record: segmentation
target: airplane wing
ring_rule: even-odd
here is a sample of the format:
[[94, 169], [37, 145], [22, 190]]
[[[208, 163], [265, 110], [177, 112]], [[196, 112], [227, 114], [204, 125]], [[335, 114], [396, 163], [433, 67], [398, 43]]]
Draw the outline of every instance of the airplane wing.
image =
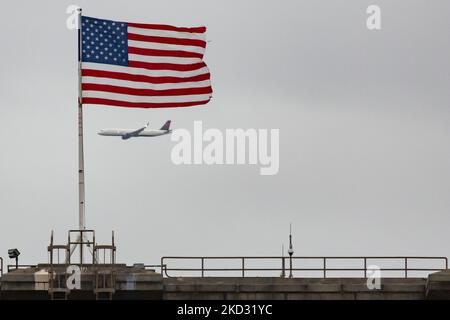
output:
[[137, 135], [147, 128], [149, 125], [149, 121], [145, 126], [138, 129], [127, 134], [129, 136], [133, 136]]

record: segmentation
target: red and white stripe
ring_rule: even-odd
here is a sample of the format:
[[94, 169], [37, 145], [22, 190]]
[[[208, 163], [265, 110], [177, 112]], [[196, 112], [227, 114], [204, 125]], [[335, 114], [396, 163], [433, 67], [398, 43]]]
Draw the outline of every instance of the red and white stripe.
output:
[[82, 98], [83, 104], [98, 104], [116, 106], [146, 108], [171, 107], [180, 107], [206, 104], [210, 100], [212, 92], [209, 69], [202, 60], [206, 46], [205, 27], [191, 28], [182, 28], [163, 25], [128, 23], [128, 54], [129, 66], [122, 66], [109, 64], [86, 62], [82, 62]]

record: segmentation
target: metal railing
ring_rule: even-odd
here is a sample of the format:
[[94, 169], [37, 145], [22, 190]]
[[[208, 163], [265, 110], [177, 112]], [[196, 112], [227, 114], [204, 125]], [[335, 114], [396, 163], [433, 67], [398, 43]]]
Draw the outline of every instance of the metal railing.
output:
[[0, 277], [4, 276], [3, 275], [3, 259], [4, 258], [0, 257]]
[[38, 266], [36, 265], [18, 265], [14, 264], [12, 265], [7, 265], [7, 272], [8, 272], [21, 269], [35, 268]]
[[[322, 278], [327, 278], [330, 272], [351, 272], [358, 273], [355, 277], [362, 277], [367, 278], [367, 272], [371, 270], [369, 263], [384, 261], [396, 262], [403, 265], [400, 267], [379, 267], [379, 272], [401, 272], [404, 278], [408, 278], [408, 275], [412, 272], [434, 272], [448, 269], [448, 257], [442, 257], [404, 256], [371, 256], [361, 257], [357, 256], [353, 257], [348, 256], [344, 257], [331, 256], [327, 257], [301, 257], [261, 256], [247, 257], [227, 256], [212, 256], [208, 257], [194, 256], [190, 257], [172, 256], [161, 257], [161, 275], [168, 277], [174, 277], [167, 272], [196, 272], [200, 277], [205, 277], [207, 272], [221, 272], [225, 276], [231, 272], [239, 272], [241, 277], [245, 277], [248, 272], [257, 272], [261, 273], [278, 271], [281, 277], [285, 277], [289, 271], [289, 277], [293, 277], [293, 272], [320, 272]], [[357, 262], [361, 263], [361, 267], [344, 268], [330, 267], [330, 262], [342, 260]], [[169, 267], [169, 260], [187, 261], [185, 260], [196, 261], [199, 267]], [[206, 267], [208, 261], [219, 261], [229, 262], [238, 261], [240, 265], [239, 267]], [[280, 267], [248, 267], [249, 261], [267, 261], [278, 262]], [[439, 268], [433, 267], [411, 267], [411, 263], [415, 261], [424, 261], [429, 264], [438, 262], [443, 266]], [[321, 267], [294, 267], [294, 264], [300, 266], [308, 261], [315, 261], [320, 263]]]

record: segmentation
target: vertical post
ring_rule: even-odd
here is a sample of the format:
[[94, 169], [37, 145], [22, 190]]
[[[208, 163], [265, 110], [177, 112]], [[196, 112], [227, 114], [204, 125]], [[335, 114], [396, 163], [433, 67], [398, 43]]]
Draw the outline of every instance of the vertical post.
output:
[[[79, 8], [78, 23], [78, 157], [79, 155], [78, 164], [79, 195], [79, 230], [85, 230], [85, 187], [84, 183], [85, 179], [84, 174], [84, 156], [83, 133], [83, 123], [82, 100], [81, 71], [82, 73], [82, 10], [83, 9]], [[80, 254], [80, 265], [83, 265], [83, 234], [84, 233], [80, 232], [79, 244]]]
[[326, 272], [327, 268], [326, 259], [324, 256], [323, 261], [323, 277], [326, 278]]
[[286, 275], [285, 270], [285, 266], [284, 251], [284, 244], [282, 244], [282, 252], [281, 256], [282, 262], [282, 267], [281, 278], [285, 278]]
[[405, 278], [408, 278], [408, 271], [407, 273], [408, 267], [407, 259], [405, 256], [404, 260], [405, 268], [404, 273], [405, 271]]
[[112, 231], [112, 239], [113, 251], [111, 264], [114, 265], [115, 265], [116, 258], [115, 257], [116, 251], [115, 242], [114, 231]]
[[201, 260], [201, 276], [203, 279], [204, 275], [204, 257], [202, 257]]
[[364, 278], [367, 278], [367, 259], [368, 258], [364, 257]]
[[245, 259], [244, 257], [240, 258], [242, 259], [242, 277], [245, 277]]
[[292, 261], [292, 253], [290, 253], [289, 256], [289, 267], [290, 271], [289, 274], [289, 278], [293, 278], [293, 272], [292, 268], [293, 270]]

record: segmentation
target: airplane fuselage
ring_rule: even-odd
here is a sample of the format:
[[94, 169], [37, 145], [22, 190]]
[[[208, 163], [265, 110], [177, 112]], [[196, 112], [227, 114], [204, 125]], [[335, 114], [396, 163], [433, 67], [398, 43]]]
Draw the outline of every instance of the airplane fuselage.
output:
[[150, 137], [159, 136], [171, 133], [172, 130], [144, 130], [140, 132], [136, 133], [132, 130], [128, 129], [105, 129], [98, 132], [99, 135], [106, 136], [119, 136], [123, 138], [121, 139], [127, 139], [133, 137]]

